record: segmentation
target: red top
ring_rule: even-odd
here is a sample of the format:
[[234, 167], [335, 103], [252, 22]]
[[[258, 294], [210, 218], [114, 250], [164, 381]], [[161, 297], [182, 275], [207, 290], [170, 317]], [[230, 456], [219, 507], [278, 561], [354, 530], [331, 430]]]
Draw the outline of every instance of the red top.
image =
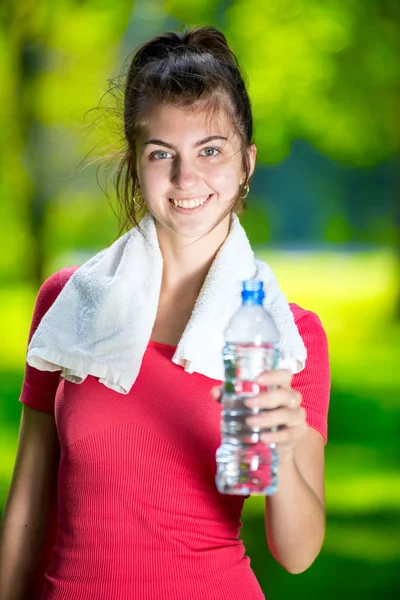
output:
[[[220, 494], [215, 485], [215, 452], [220, 443], [220, 405], [210, 396], [210, 388], [221, 382], [196, 373], [189, 374], [171, 361], [176, 347], [149, 341], [138, 377], [129, 393], [124, 395], [109, 389], [90, 376], [81, 384], [74, 384], [59, 378], [60, 372], [41, 372], [27, 365], [20, 401], [32, 408], [54, 414], [61, 447], [58, 490], [58, 531], [40, 600], [152, 600], [159, 598], [165, 600], [262, 600], [264, 596], [253, 572], [242, 541], [238, 539], [242, 507], [246, 497]], [[308, 351], [307, 367], [293, 378], [293, 387], [302, 393], [309, 425], [318, 430], [326, 441], [330, 378], [326, 335], [317, 316], [292, 303], [291, 310]], [[38, 294], [31, 327], [30, 337], [68, 279], [77, 267], [62, 269], [45, 281]]]

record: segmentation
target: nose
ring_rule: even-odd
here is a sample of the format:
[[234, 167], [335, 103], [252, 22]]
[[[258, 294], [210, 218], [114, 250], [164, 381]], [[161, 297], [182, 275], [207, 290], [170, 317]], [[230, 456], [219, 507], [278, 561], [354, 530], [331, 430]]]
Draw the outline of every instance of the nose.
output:
[[199, 177], [196, 167], [190, 159], [179, 156], [173, 165], [172, 182], [180, 189], [189, 191], [196, 188]]

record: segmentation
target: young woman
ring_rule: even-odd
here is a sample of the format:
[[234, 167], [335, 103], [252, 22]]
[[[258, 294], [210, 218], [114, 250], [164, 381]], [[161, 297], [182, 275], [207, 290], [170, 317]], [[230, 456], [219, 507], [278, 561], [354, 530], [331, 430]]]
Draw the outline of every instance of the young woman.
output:
[[[236, 215], [243, 208], [256, 158], [250, 103], [238, 65], [222, 33], [211, 27], [200, 27], [180, 33], [168, 33], [145, 43], [136, 53], [129, 68], [125, 90], [124, 130], [127, 148], [118, 170], [117, 190], [131, 228], [119, 242], [87, 263], [88, 279], [78, 279], [85, 266], [62, 269], [45, 281], [38, 294], [30, 332], [48, 341], [36, 357], [30, 352], [21, 397], [23, 408], [17, 458], [2, 525], [1, 599], [84, 600], [148, 600], [153, 599], [244, 600], [264, 598], [238, 534], [244, 497], [220, 494], [215, 487], [215, 452], [220, 443], [220, 377], [212, 376], [214, 366], [196, 368], [196, 350], [205, 364], [215, 346], [212, 333], [198, 329], [191, 356], [187, 346], [180, 352], [201, 309], [217, 331], [230, 316], [230, 275], [238, 277], [243, 253], [235, 245], [241, 234]], [[307, 570], [318, 554], [324, 538], [324, 452], [330, 384], [326, 335], [316, 314], [286, 302], [292, 326], [307, 350], [307, 362], [293, 375], [287, 368], [263, 374], [263, 384], [276, 390], [258, 394], [259, 406], [277, 409], [259, 414], [250, 425], [266, 429], [279, 424], [279, 431], [262, 434], [261, 440], [278, 445], [279, 483], [277, 494], [265, 498], [265, 534], [272, 554], [289, 573]], [[207, 292], [218, 263], [226, 283], [215, 299]], [[121, 368], [128, 345], [138, 359]], [[110, 351], [110, 338], [118, 339], [117, 350]], [[101, 313], [101, 301], [107, 294], [106, 311]]]

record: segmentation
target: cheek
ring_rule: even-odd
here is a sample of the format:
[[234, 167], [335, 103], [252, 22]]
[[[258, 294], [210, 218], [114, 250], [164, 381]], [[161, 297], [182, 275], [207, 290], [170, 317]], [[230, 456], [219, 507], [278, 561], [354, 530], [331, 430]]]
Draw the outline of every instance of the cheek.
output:
[[226, 193], [230, 195], [236, 191], [239, 186], [240, 176], [240, 166], [236, 164], [222, 164], [208, 167], [204, 172], [205, 179], [206, 179], [210, 186], [220, 193]]
[[165, 187], [166, 180], [168, 180], [168, 176], [166, 168], [160, 168], [161, 164], [158, 168], [153, 168], [149, 167], [140, 169], [139, 174], [139, 179], [142, 191], [147, 194], [151, 195], [158, 192], [161, 188]]

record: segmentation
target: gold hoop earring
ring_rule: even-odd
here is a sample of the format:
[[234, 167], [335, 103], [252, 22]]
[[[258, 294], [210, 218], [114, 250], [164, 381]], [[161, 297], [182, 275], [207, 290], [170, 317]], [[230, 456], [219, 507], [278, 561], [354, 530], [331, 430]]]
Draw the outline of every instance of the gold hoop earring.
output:
[[249, 193], [249, 184], [247, 180], [246, 183], [244, 187], [245, 193], [245, 194], [240, 196], [241, 201], [242, 200], [246, 199]]
[[133, 197], [133, 202], [134, 206], [138, 208], [138, 209], [142, 208], [145, 204], [144, 200], [139, 201], [135, 198], [137, 197]]

